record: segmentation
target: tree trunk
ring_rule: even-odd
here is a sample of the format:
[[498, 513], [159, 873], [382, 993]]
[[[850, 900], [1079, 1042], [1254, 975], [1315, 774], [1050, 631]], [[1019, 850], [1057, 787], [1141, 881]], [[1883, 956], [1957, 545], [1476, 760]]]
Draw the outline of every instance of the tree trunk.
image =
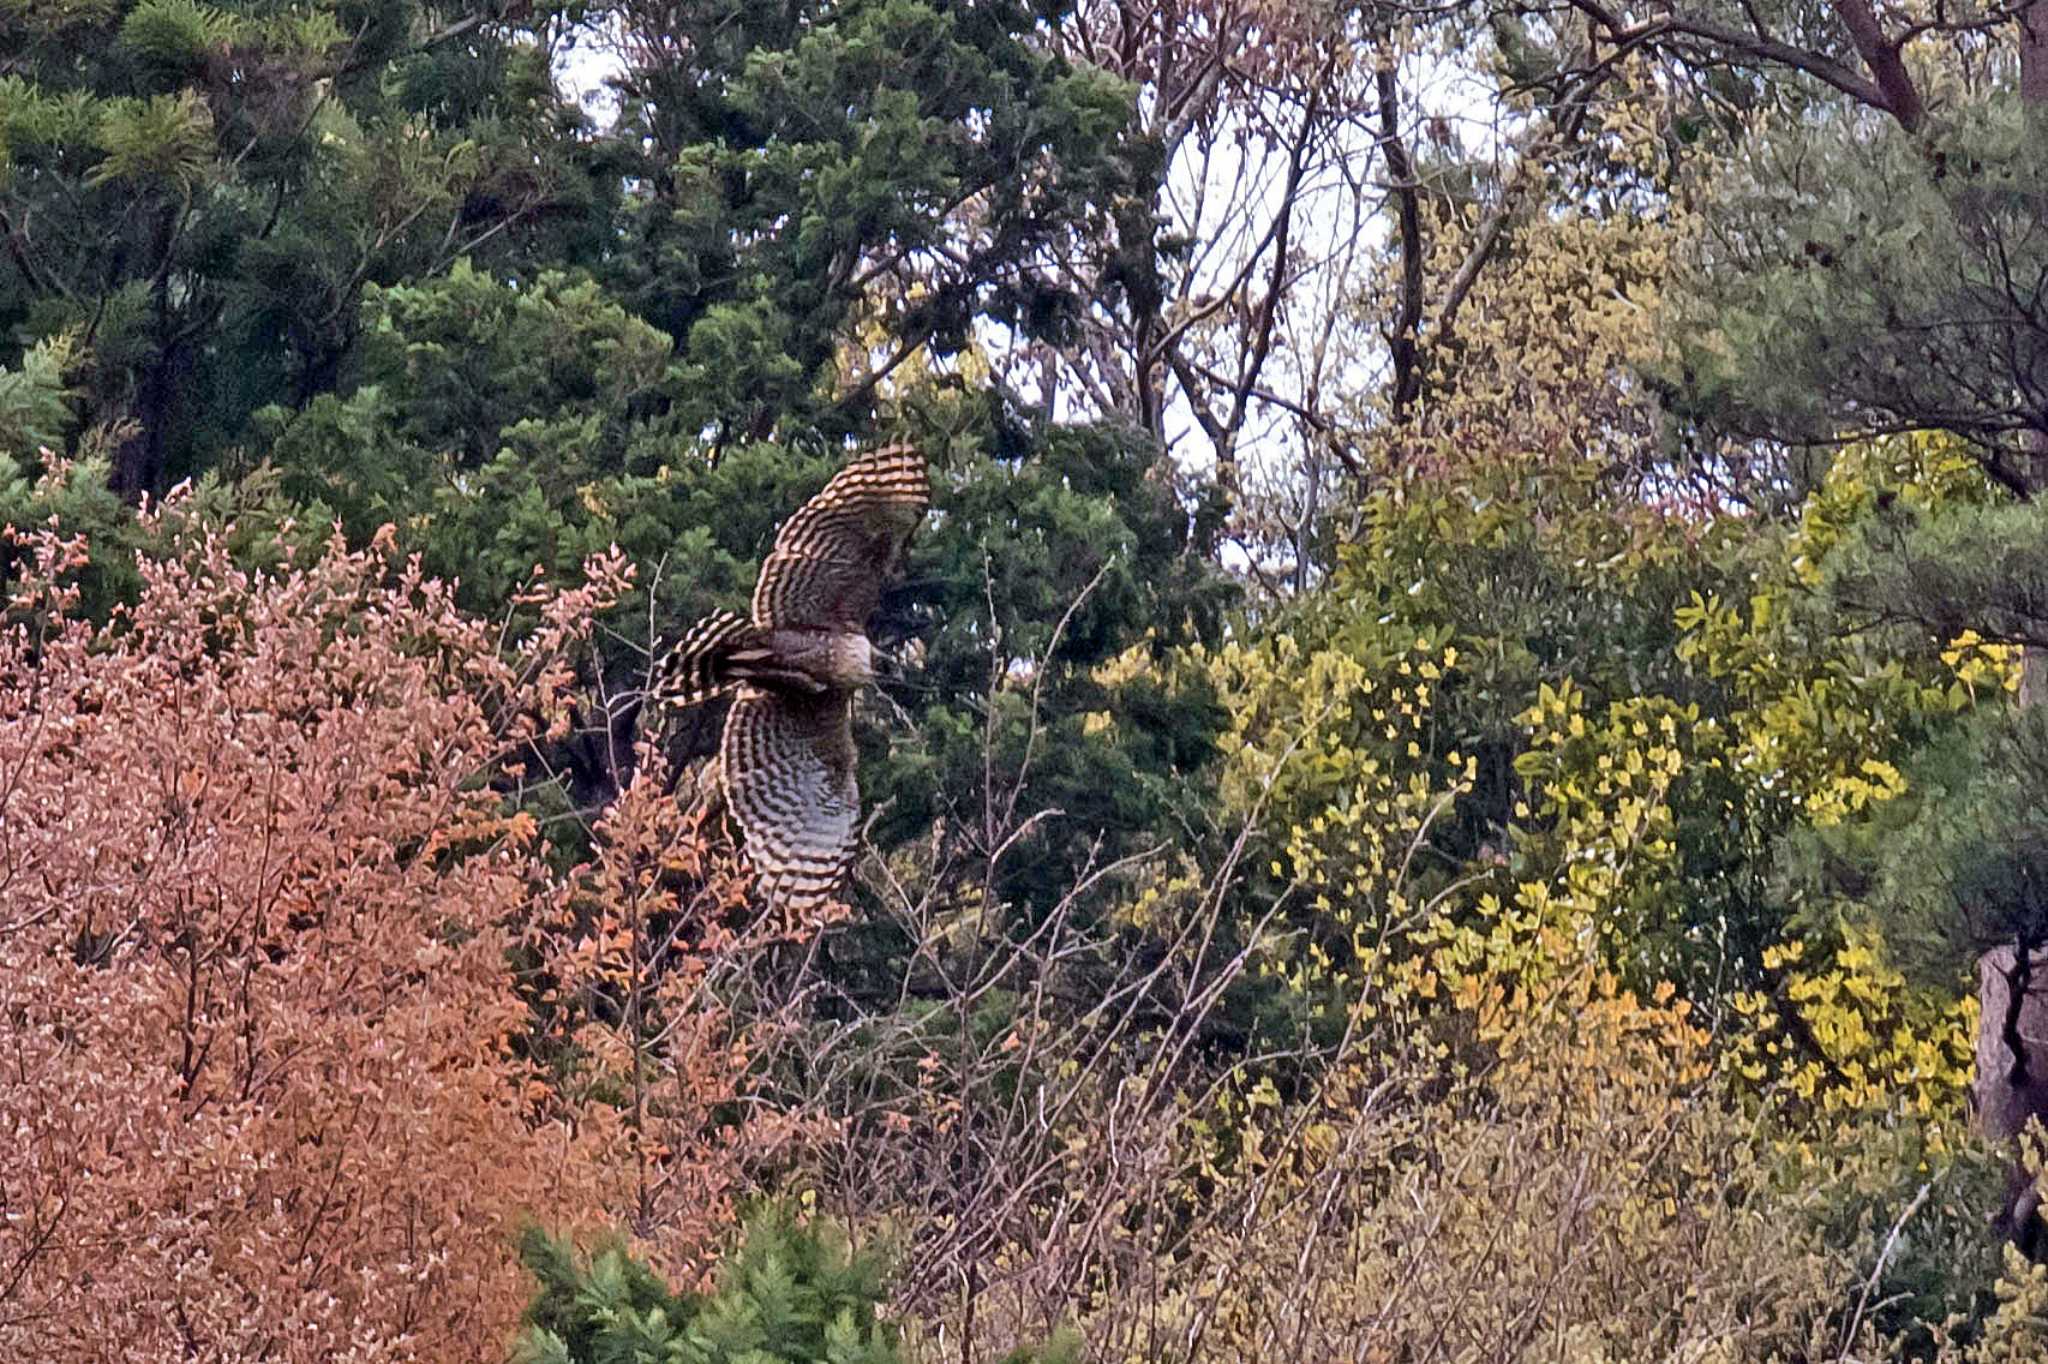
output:
[[2022, 102], [2028, 106], [2030, 114], [2037, 116], [2048, 115], [2048, 0], [2035, 0], [2019, 13], [2020, 68], [2019, 85]]
[[156, 264], [151, 289], [154, 351], [138, 377], [130, 417], [138, 425], [135, 434], [122, 442], [116, 451], [109, 479], [112, 490], [131, 501], [162, 491], [171, 416], [184, 382], [185, 333], [171, 299], [172, 258], [182, 219], [182, 206], [165, 206], [158, 217], [153, 252]]
[[[1973, 1093], [1976, 1122], [1985, 1136], [1997, 1142], [2015, 1141], [2031, 1119], [2048, 1113], [2048, 1016], [2048, 952], [2029, 944], [2024, 956], [2010, 944], [1985, 953], [1979, 960], [1980, 1019], [1976, 1047]], [[2018, 1159], [2010, 1169], [2004, 1201], [1992, 1221], [1995, 1228], [2031, 1257], [2039, 1252], [2043, 1227], [2038, 1214], [2041, 1202], [2032, 1169]]]
[[187, 366], [185, 345], [173, 341], [150, 360], [140, 376], [130, 416], [137, 424], [137, 431], [117, 447], [109, 479], [111, 489], [130, 501], [163, 491], [170, 428], [181, 385], [185, 382]]

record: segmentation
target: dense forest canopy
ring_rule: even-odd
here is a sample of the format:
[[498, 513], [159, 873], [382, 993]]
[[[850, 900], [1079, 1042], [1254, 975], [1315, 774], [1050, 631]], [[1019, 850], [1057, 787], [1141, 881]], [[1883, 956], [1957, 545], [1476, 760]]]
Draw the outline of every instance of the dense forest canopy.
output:
[[[2039, 1196], [2012, 1139], [2047, 1109], [2048, 812], [2048, 0], [1335, 3], [1331, 0], [576, 0], [0, 0], [0, 1344], [31, 1360], [390, 1360], [2036, 1360], [2048, 1353]], [[924, 456], [932, 505], [867, 626], [882, 662], [858, 706], [859, 856], [842, 904], [799, 915], [762, 894], [710, 766], [727, 702], [676, 711], [649, 700], [663, 653], [701, 616], [746, 608], [778, 526], [856, 453], [902, 442]]]

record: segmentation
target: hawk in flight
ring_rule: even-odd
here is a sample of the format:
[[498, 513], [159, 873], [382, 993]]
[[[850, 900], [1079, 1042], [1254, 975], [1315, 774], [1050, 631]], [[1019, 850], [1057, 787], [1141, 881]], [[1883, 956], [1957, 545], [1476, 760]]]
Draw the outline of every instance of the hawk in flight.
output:
[[929, 473], [921, 455], [899, 445], [863, 455], [843, 468], [781, 527], [760, 574], [748, 618], [732, 612], [715, 613], [694, 625], [660, 665], [655, 694], [668, 705], [688, 706], [738, 688], [721, 737], [719, 786], [738, 823], [764, 895], [774, 904], [803, 913], [833, 900], [851, 864], [859, 811], [851, 717], [854, 693], [875, 677], [866, 625], [929, 504]]

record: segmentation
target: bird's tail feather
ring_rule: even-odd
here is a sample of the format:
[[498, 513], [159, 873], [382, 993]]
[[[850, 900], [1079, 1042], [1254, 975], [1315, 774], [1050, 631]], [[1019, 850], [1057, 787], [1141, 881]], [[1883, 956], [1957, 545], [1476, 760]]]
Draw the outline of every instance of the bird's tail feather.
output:
[[760, 631], [745, 617], [730, 611], [720, 611], [698, 621], [659, 663], [652, 691], [658, 705], [684, 708], [711, 699], [741, 681], [734, 671], [735, 655], [761, 648]]

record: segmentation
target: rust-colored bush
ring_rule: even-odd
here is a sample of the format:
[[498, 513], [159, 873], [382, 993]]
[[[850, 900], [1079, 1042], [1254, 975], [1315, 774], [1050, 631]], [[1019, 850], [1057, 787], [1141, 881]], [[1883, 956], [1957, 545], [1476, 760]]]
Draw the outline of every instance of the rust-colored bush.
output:
[[[387, 537], [359, 552], [337, 542], [264, 573], [238, 566], [223, 531], [173, 508], [158, 514], [169, 553], [144, 565], [141, 597], [103, 626], [82, 620], [64, 581], [84, 563], [84, 547], [51, 529], [15, 537], [23, 577], [13, 585], [0, 657], [0, 1352], [43, 1361], [479, 1359], [498, 1352], [529, 1289], [514, 1264], [513, 1233], [530, 1216], [559, 1229], [629, 1217], [654, 1172], [695, 1200], [648, 1230], [680, 1247], [717, 1216], [721, 1150], [691, 1118], [730, 1093], [738, 1052], [700, 1019], [689, 1063], [662, 1071], [679, 1101], [657, 1144], [626, 1087], [563, 1085], [565, 1054], [594, 1074], [632, 1019], [589, 1009], [560, 1011], [554, 1045], [535, 1049], [511, 949], [570, 980], [635, 867], [657, 867], [691, 831], [659, 813], [666, 797], [645, 781], [627, 792], [601, 865], [565, 879], [548, 868], [541, 832], [494, 787], [532, 742], [565, 723], [570, 652], [624, 576], [618, 562], [594, 563], [586, 588], [532, 593], [523, 640], [456, 610], [450, 590], [394, 557]], [[624, 1047], [644, 1075], [666, 1063], [645, 1038]], [[717, 950], [701, 933], [677, 942]]]

